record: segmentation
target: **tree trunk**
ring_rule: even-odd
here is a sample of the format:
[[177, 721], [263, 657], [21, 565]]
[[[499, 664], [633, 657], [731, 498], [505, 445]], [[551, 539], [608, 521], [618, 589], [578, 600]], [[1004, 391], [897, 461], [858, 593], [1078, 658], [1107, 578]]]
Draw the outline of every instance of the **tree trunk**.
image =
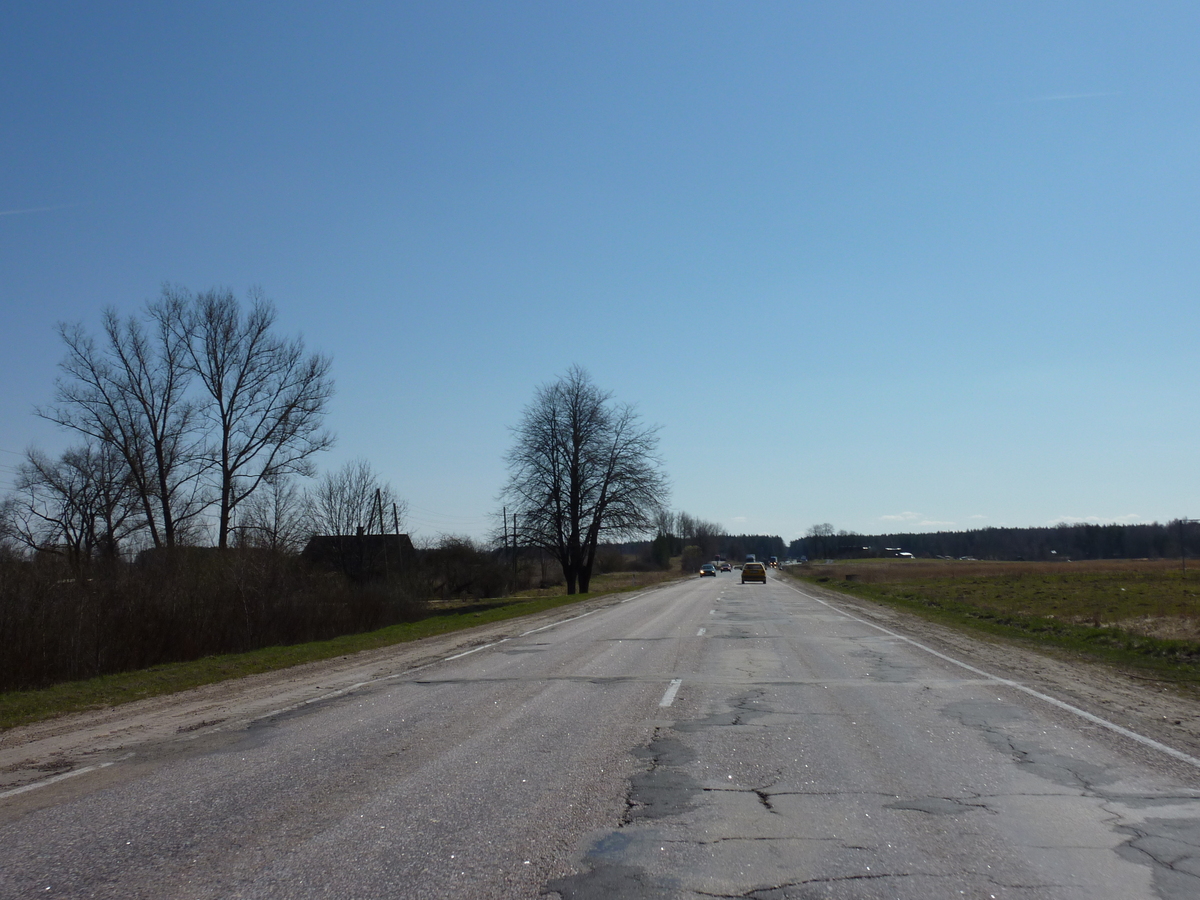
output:
[[229, 441], [229, 436], [232, 426], [222, 414], [222, 432], [220, 454], [221, 479], [219, 504], [218, 539], [218, 548], [223, 550], [228, 548], [228, 536], [231, 519], [233, 486], [233, 475], [231, 468]]
[[165, 539], [165, 546], [174, 548], [176, 544], [175, 525], [170, 494], [170, 487], [162, 451], [156, 447], [156, 461], [158, 472], [158, 486], [159, 492], [158, 503], [162, 518], [163, 535]]
[[218, 530], [218, 548], [223, 550], [228, 548], [228, 537], [230, 522], [230, 512], [227, 499], [223, 497], [220, 504]]
[[594, 528], [589, 533], [585, 546], [581, 549], [581, 558], [579, 570], [580, 593], [588, 593], [597, 550], [597, 532]]

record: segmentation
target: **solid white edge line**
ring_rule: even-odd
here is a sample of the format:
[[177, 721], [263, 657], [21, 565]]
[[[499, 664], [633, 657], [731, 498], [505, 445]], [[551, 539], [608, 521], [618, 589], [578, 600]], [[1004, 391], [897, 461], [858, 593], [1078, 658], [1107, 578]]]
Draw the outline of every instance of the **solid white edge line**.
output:
[[32, 783], [0, 793], [0, 799], [6, 798], [45, 787], [69, 778], [95, 771], [113, 764], [110, 762], [89, 766], [48, 778], [42, 781]]
[[504, 638], [497, 641], [475, 647], [469, 650], [450, 656], [444, 657], [441, 661], [451, 661], [456, 660], [488, 648], [493, 647], [508, 640], [508, 638]]
[[1200, 759], [1114, 723], [1015, 681], [997, 676], [928, 647], [915, 640], [847, 612], [828, 602], [788, 584], [787, 587], [806, 598], [815, 601], [845, 617], [878, 630], [932, 655], [996, 683], [1015, 689], [1100, 726], [1200, 769]]
[[5, 791], [0, 792], [0, 799], [3, 799], [46, 787], [70, 778], [106, 768], [132, 757], [134, 753], [129, 753], [114, 760], [85, 767]]
[[533, 634], [556, 627], [559, 625], [574, 621], [593, 614], [599, 610], [591, 610], [591, 611], [572, 617], [554, 622], [544, 626], [524, 632], [517, 636], [522, 637]]
[[660, 701], [659, 706], [663, 708], [671, 706], [682, 682], [682, 679], [676, 678], [671, 681], [669, 686]]

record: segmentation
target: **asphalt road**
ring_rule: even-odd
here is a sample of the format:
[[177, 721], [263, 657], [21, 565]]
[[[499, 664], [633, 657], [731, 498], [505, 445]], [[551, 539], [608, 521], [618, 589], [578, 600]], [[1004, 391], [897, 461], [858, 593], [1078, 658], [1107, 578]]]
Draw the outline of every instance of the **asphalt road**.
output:
[[734, 574], [675, 584], [572, 618], [228, 730], [147, 746], [101, 770], [0, 801], [0, 897], [241, 898], [705, 898], [1200, 898], [1200, 762], [1119, 732], [963, 661], [947, 658], [772, 577], [767, 585], [739, 585]]

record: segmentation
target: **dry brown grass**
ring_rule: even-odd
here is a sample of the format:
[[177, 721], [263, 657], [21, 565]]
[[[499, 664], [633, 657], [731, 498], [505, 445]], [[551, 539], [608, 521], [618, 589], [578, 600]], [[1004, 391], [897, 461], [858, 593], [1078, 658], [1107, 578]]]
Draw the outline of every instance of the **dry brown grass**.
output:
[[879, 559], [855, 560], [807, 566], [799, 574], [860, 595], [927, 611], [942, 618], [1012, 630], [1061, 643], [1096, 641], [1104, 631], [1115, 644], [1121, 636], [1187, 644], [1171, 648], [1135, 648], [1137, 653], [1163, 653], [1200, 658], [1200, 564], [1184, 573], [1178, 560], [1103, 560], [1044, 562]]
[[[813, 565], [807, 568], [812, 575], [835, 574], [840, 579], [850, 576], [855, 580], [871, 583], [890, 582], [906, 582], [946, 578], [986, 578], [1023, 576], [1117, 575], [1144, 574], [1164, 575], [1181, 573], [1180, 560], [1094, 560], [1041, 562], [1014, 561], [865, 559]], [[1188, 574], [1189, 580], [1194, 580], [1196, 590], [1200, 590], [1200, 564], [1194, 563]]]

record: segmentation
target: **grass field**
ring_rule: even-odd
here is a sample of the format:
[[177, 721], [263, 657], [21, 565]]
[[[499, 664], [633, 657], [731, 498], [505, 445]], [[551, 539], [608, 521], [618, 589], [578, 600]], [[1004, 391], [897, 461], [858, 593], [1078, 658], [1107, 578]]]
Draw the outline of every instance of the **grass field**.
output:
[[1175, 682], [1200, 684], [1200, 565], [1183, 575], [1179, 560], [1117, 560], [1062, 562], [995, 562], [940, 560], [857, 560], [792, 568], [792, 575], [844, 592], [896, 606], [930, 618], [992, 634], [1072, 650]]
[[634, 591], [678, 576], [677, 572], [621, 573], [593, 576], [590, 594], [570, 596], [535, 590], [531, 595], [481, 601], [454, 601], [431, 604], [431, 614], [419, 621], [395, 625], [375, 631], [306, 644], [274, 647], [244, 653], [224, 655], [56, 685], [49, 688], [0, 694], [0, 730], [71, 712], [111, 706], [245, 676], [348, 655], [544, 611], [605, 594]]

